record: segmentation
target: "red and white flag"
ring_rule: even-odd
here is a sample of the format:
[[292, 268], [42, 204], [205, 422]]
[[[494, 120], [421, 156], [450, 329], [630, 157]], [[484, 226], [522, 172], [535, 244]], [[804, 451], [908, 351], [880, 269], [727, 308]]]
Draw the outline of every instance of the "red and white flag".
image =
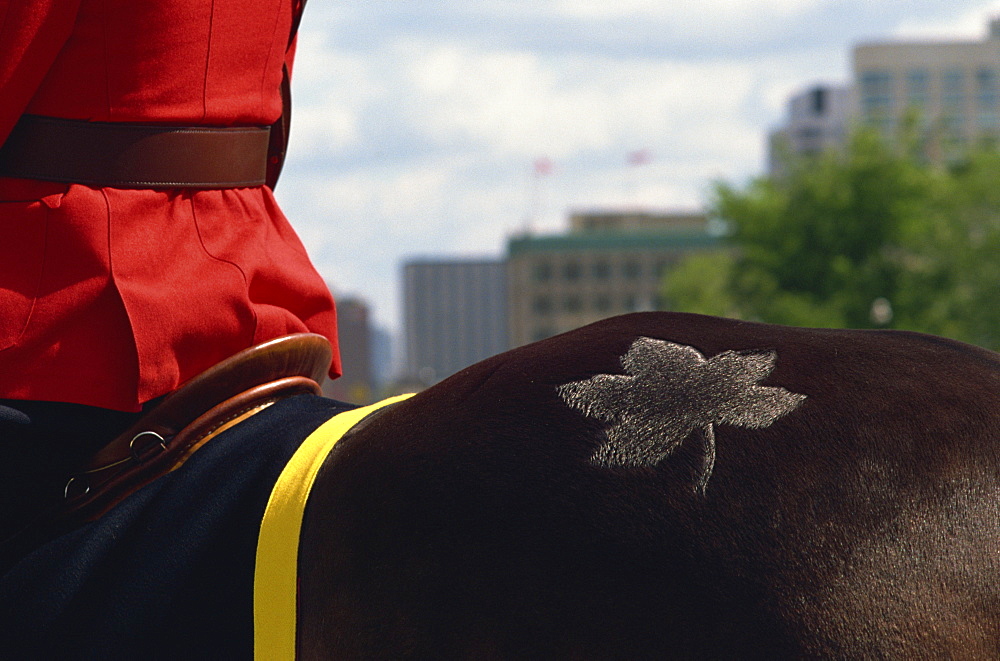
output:
[[536, 176], [547, 176], [551, 174], [553, 170], [553, 163], [548, 157], [539, 157], [534, 162], [534, 172]]
[[629, 153], [627, 160], [628, 165], [633, 166], [639, 166], [648, 164], [652, 159], [652, 155], [649, 150], [641, 149]]

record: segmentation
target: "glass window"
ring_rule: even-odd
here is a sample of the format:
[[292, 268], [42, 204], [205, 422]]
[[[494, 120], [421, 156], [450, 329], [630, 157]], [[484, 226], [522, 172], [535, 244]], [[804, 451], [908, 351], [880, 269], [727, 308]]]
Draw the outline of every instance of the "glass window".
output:
[[870, 70], [861, 73], [860, 78], [862, 112], [868, 120], [892, 114], [893, 79], [890, 72], [882, 70]]
[[581, 311], [582, 307], [582, 302], [579, 296], [573, 295], [569, 295], [564, 300], [564, 310], [569, 313], [575, 313]]
[[981, 129], [990, 132], [995, 133], [1000, 125], [1000, 82], [997, 70], [987, 67], [982, 67], [976, 73], [976, 103], [978, 110], [978, 122]]
[[532, 304], [532, 310], [537, 314], [546, 314], [552, 311], [552, 304], [551, 299], [547, 296], [541, 295], [534, 298]]
[[907, 72], [907, 103], [909, 107], [920, 109], [924, 108], [928, 105], [930, 82], [930, 74], [928, 70], [924, 69], [914, 69]]
[[827, 102], [828, 90], [821, 87], [819, 87], [812, 90], [809, 94], [809, 103], [811, 112], [815, 116], [823, 116], [826, 112], [828, 104]]
[[623, 265], [623, 273], [626, 279], [631, 280], [636, 280], [642, 276], [642, 266], [638, 261], [630, 260]]
[[959, 68], [951, 68], [942, 72], [942, 104], [943, 108], [941, 121], [944, 139], [947, 144], [956, 145], [962, 142], [963, 127], [965, 122], [965, 116], [964, 112], [966, 75], [964, 70]]
[[976, 75], [977, 93], [978, 104], [980, 108], [989, 109], [996, 108], [998, 100], [998, 80], [996, 70], [984, 67], [978, 70]]
[[566, 280], [574, 281], [579, 279], [581, 273], [581, 269], [579, 263], [575, 261], [568, 261], [563, 266], [563, 275]]
[[945, 108], [961, 108], [965, 102], [965, 90], [966, 80], [965, 71], [961, 69], [948, 69], [942, 73], [942, 103]]
[[532, 275], [533, 279], [537, 282], [545, 282], [551, 279], [552, 275], [552, 267], [550, 263], [546, 261], [539, 261], [534, 264]]
[[595, 279], [604, 280], [608, 279], [610, 276], [610, 267], [607, 261], [602, 260], [592, 263], [592, 274]]

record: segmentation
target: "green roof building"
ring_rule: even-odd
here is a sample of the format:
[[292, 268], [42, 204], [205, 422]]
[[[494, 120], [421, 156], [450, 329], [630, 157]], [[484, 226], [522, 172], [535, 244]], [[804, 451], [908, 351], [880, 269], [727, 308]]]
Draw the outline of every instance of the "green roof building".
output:
[[663, 277], [681, 258], [690, 253], [720, 247], [720, 238], [710, 233], [706, 215], [695, 213], [598, 212], [571, 215], [571, 229], [567, 234], [515, 237], [508, 241], [508, 336], [513, 347], [548, 337], [610, 316], [636, 311], [667, 308], [659, 293]]

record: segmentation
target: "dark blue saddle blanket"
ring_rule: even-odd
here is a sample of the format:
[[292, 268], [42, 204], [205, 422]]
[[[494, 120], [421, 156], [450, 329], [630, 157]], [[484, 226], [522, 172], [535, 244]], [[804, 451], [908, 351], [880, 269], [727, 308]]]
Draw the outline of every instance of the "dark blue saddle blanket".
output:
[[0, 578], [0, 659], [251, 659], [253, 644], [253, 573], [259, 525], [272, 487], [285, 464], [306, 437], [329, 418], [353, 406], [310, 395], [300, 395], [279, 402], [212, 440], [177, 470], [166, 475], [129, 497], [100, 519], [59, 537], [30, 552]]

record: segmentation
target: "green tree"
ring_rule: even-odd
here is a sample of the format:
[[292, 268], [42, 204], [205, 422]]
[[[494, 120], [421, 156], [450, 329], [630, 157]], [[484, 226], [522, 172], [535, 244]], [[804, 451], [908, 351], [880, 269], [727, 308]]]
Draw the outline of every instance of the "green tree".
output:
[[[673, 308], [795, 325], [866, 328], [893, 327], [927, 331], [994, 347], [1000, 341], [999, 306], [992, 304], [1000, 288], [1000, 156], [994, 151], [981, 151], [949, 169], [923, 163], [916, 149], [889, 147], [873, 132], [859, 131], [853, 135], [846, 149], [794, 162], [780, 178], [758, 178], [742, 188], [720, 182], [716, 187], [711, 212], [731, 227], [728, 251], [689, 258], [667, 276], [663, 292]], [[913, 145], [917, 142], [904, 140], [898, 144]]]
[[982, 148], [947, 169], [935, 223], [919, 227], [910, 239], [913, 246], [901, 293], [906, 299], [911, 316], [901, 320], [902, 326], [955, 338], [1000, 350], [1000, 194], [1000, 154], [994, 148]]

